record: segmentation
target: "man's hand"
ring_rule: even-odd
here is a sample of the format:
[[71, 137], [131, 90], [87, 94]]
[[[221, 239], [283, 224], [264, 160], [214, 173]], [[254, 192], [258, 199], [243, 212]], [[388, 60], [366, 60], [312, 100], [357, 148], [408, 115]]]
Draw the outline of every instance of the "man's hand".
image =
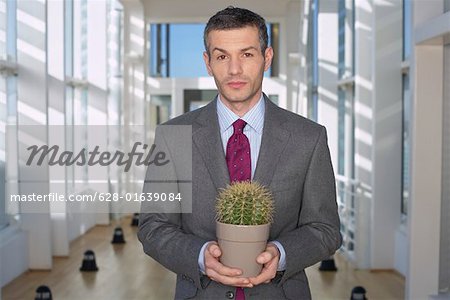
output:
[[249, 278], [251, 283], [256, 286], [262, 283], [269, 283], [276, 275], [277, 270], [280, 257], [280, 254], [277, 246], [272, 243], [268, 243], [264, 252], [260, 254], [257, 258], [257, 262], [263, 265], [263, 268], [261, 272], [258, 276]]
[[230, 268], [225, 266], [219, 262], [219, 258], [222, 254], [220, 248], [216, 242], [210, 242], [206, 248], [205, 253], [205, 272], [208, 277], [212, 280], [229, 286], [244, 287], [253, 287], [253, 285], [248, 278], [237, 277], [242, 274], [242, 270], [235, 268]]

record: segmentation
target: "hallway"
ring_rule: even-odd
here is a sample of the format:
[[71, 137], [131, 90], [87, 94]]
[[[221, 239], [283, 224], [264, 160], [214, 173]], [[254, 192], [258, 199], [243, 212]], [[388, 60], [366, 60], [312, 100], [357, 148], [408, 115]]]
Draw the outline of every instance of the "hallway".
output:
[[[23, 274], [2, 289], [2, 299], [8, 300], [23, 299], [34, 299], [36, 287], [42, 284], [48, 285], [52, 291], [53, 299], [75, 300], [80, 299], [107, 299], [112, 300], [133, 299], [140, 300], [173, 299], [175, 275], [145, 255], [136, 236], [137, 228], [130, 226], [131, 218], [125, 217], [120, 221], [124, 232], [126, 244], [111, 244], [112, 235], [115, 224], [108, 226], [97, 226], [71, 243], [70, 258], [61, 257], [53, 258], [53, 271], [29, 271]], [[318, 265], [308, 268], [307, 273], [309, 278], [313, 299], [348, 299], [352, 288], [360, 284], [366, 288], [368, 299], [404, 299], [404, 278], [391, 271], [381, 271], [355, 270], [338, 255], [336, 255], [337, 273], [324, 273], [318, 271]], [[94, 250], [96, 256], [96, 260], [99, 271], [91, 273], [79, 271], [84, 251], [88, 249]]]

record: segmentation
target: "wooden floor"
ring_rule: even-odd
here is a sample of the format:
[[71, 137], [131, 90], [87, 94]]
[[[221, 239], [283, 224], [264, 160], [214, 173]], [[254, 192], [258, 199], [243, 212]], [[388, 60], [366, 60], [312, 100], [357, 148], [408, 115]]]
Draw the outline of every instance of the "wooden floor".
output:
[[[114, 245], [110, 243], [116, 223], [110, 226], [97, 226], [81, 237], [71, 243], [70, 258], [53, 258], [53, 271], [29, 271], [20, 276], [2, 289], [2, 299], [34, 299], [36, 288], [40, 285], [50, 286], [54, 300], [99, 299], [117, 300], [140, 299], [144, 300], [159, 299], [173, 299], [174, 291], [175, 275], [161, 266], [143, 253], [142, 248], [136, 236], [136, 227], [130, 227], [130, 218], [124, 218], [121, 223], [127, 243], [123, 245]], [[367, 299], [404, 299], [404, 279], [400, 276], [393, 272], [375, 272], [355, 270], [339, 255], [335, 256], [338, 272], [318, 272], [318, 265], [308, 268], [307, 272], [310, 283], [313, 299], [349, 299], [351, 290], [354, 286], [361, 285], [367, 289]], [[95, 252], [99, 272], [79, 272], [84, 251], [90, 249]]]

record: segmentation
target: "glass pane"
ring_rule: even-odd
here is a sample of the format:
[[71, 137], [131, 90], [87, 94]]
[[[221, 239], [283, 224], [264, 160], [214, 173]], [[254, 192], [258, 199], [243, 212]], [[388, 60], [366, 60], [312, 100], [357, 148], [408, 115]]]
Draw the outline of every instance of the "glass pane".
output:
[[0, 59], [6, 59], [6, 0], [0, 0]]
[[345, 108], [346, 100], [346, 94], [344, 90], [340, 89], [338, 91], [338, 170], [338, 174], [342, 175], [346, 175], [345, 172], [345, 144], [346, 140], [345, 139], [345, 130], [346, 132], [345, 120], [346, 106]]
[[171, 117], [171, 95], [152, 95], [151, 98], [151, 104], [154, 108], [155, 110], [155, 114], [156, 124], [160, 124], [165, 122], [169, 120]]
[[196, 90], [187, 89], [185, 90], [184, 91], [184, 111], [186, 112], [194, 110], [199, 108], [205, 105], [215, 98], [217, 94], [217, 90], [200, 90], [196, 89]]
[[318, 97], [317, 91], [318, 81], [318, 0], [311, 1], [311, 14], [312, 18], [309, 19], [308, 29], [307, 58], [308, 63], [307, 67], [308, 77], [308, 118], [312, 119], [317, 121], [318, 107], [317, 109]]
[[0, 229], [2, 229], [6, 223], [6, 198], [5, 196], [6, 192], [5, 188], [6, 172], [6, 156], [5, 158], [6, 149], [5, 127], [4, 125], [6, 121], [6, 112], [7, 108], [6, 101], [6, 88], [5, 79], [2, 77], [0, 77], [0, 119], [2, 132], [0, 135], [0, 192], [2, 196], [0, 199]]
[[339, 0], [338, 29], [338, 78], [342, 78], [345, 73], [345, 31], [346, 13], [345, 0]]
[[446, 12], [450, 11], [450, 0], [444, 0], [444, 12]]
[[410, 104], [410, 99], [409, 76], [405, 73], [402, 80], [403, 84], [403, 134], [402, 157], [402, 197], [401, 210], [402, 214], [407, 215], [408, 209], [409, 196], [410, 182], [410, 164], [409, 166], [410, 158], [410, 115], [411, 111]]
[[73, 4], [73, 46], [73, 76], [76, 78], [86, 78], [87, 74], [87, 11], [87, 4], [86, 0], [82, 0], [80, 1], [74, 1]]
[[410, 57], [411, 47], [411, 18], [412, 14], [411, 9], [412, 3], [411, 5], [411, 0], [403, 0], [403, 59], [405, 60]]
[[268, 95], [269, 99], [274, 103], [278, 105], [279, 101], [279, 96], [277, 95]]

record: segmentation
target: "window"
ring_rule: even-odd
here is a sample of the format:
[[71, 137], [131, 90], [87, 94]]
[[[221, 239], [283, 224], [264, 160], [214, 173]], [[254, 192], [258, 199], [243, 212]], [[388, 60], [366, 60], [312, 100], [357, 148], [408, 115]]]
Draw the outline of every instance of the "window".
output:
[[411, 20], [412, 13], [411, 8], [412, 10], [412, 5], [411, 0], [403, 0], [403, 59], [405, 60], [409, 58], [411, 50], [412, 43], [411, 42], [411, 25], [412, 18]]
[[[0, 192], [2, 196], [0, 199], [0, 229], [8, 224], [8, 219], [7, 215], [11, 215], [17, 212], [18, 207], [10, 205], [7, 201], [7, 195], [13, 193], [17, 194], [18, 190], [18, 161], [17, 156], [10, 156], [16, 154], [17, 145], [10, 144], [12, 140], [6, 138], [6, 130], [10, 130], [5, 125], [15, 125], [17, 112], [17, 83], [16, 78], [12, 72], [7, 70], [0, 76], [0, 120], [2, 131], [0, 139], [1, 140], [0, 157]], [[16, 62], [16, 1], [0, 0], [0, 59], [7, 63], [12, 63]], [[18, 139], [12, 139], [14, 142]]]
[[[88, 96], [86, 79], [87, 77], [87, 55], [88, 51], [87, 46], [87, 0], [79, 1], [67, 1], [65, 4], [65, 15], [64, 22], [65, 26], [64, 43], [65, 75], [68, 80], [65, 93], [65, 123], [67, 127], [66, 134], [66, 148], [71, 151], [78, 151], [83, 148], [87, 148], [87, 137], [88, 133], [87, 122], [87, 108]], [[88, 170], [87, 165], [82, 168], [74, 168], [74, 166], [70, 166], [66, 168], [66, 191], [72, 194], [74, 187], [74, 180], [81, 180], [86, 183], [88, 176]], [[73, 125], [77, 126], [77, 136], [75, 136], [75, 131]]]
[[215, 90], [211, 90], [187, 89], [183, 91], [184, 97], [184, 111], [186, 112], [194, 110], [199, 108], [207, 104], [212, 99], [217, 95], [217, 91]]
[[5, 133], [6, 126], [4, 125], [6, 120], [6, 110], [7, 106], [6, 93], [6, 80], [2, 77], [0, 77], [0, 119], [2, 132], [0, 138], [0, 152], [0, 194], [0, 230], [7, 224], [6, 213], [6, 138]]
[[[338, 165], [337, 169], [339, 175], [345, 175], [345, 123], [346, 101], [346, 93], [344, 88], [338, 88]], [[338, 9], [338, 78], [341, 79], [346, 76], [345, 46], [345, 31], [346, 13], [345, 0], [339, 0]]]
[[350, 184], [350, 180], [354, 178], [354, 156], [355, 134], [354, 121], [355, 117], [354, 110], [354, 36], [354, 1], [339, 0], [338, 7], [338, 77], [339, 81], [337, 90], [338, 102], [338, 159], [337, 172], [339, 176], [337, 182], [338, 198], [339, 206], [350, 212], [345, 218], [342, 218], [341, 227], [341, 231], [344, 238], [343, 248], [350, 253], [355, 250], [355, 231], [359, 229], [354, 227], [356, 215], [355, 197], [356, 193], [354, 184]]
[[403, 141], [402, 142], [402, 195], [401, 210], [402, 214], [407, 215], [408, 209], [408, 204], [410, 196], [409, 194], [410, 186], [410, 132], [411, 122], [410, 118], [411, 110], [410, 105], [411, 105], [410, 101], [409, 74], [403, 74], [402, 77], [402, 88], [403, 86], [402, 101], [403, 108], [402, 121], [403, 132], [402, 137]]
[[338, 91], [338, 174], [351, 178], [354, 177], [354, 115], [354, 86], [353, 82], [354, 70], [354, 25], [354, 1], [350, 2], [350, 7], [348, 1], [339, 0], [339, 17], [338, 22], [339, 26], [338, 41], [338, 77], [340, 81]]
[[[2, 131], [0, 138], [1, 152], [3, 153], [0, 157], [0, 191], [1, 195], [0, 200], [0, 229], [4, 227], [7, 223], [6, 216], [6, 200], [4, 195], [6, 195], [6, 189], [5, 185], [6, 179], [6, 156], [5, 158], [6, 147], [5, 142], [6, 140], [4, 132], [5, 126], [3, 125], [6, 120], [6, 113], [5, 113], [7, 105], [6, 96], [6, 81], [2, 76], [0, 79], [0, 119]], [[6, 0], [0, 0], [0, 59], [5, 60], [6, 56]]]
[[155, 120], [156, 124], [155, 125], [163, 123], [171, 119], [171, 95], [152, 95], [151, 98], [151, 109], [154, 110], [154, 111], [150, 118], [151, 120]]
[[[87, 78], [87, 56], [88, 52], [87, 45], [87, 34], [88, 29], [87, 24], [87, 0], [73, 1], [73, 49], [72, 56], [73, 60], [72, 69], [73, 73], [72, 75], [74, 79], [82, 84], [76, 84], [73, 88], [72, 98], [73, 110], [73, 124], [77, 126], [77, 134], [80, 134], [81, 138], [75, 136], [73, 143], [76, 152], [83, 148], [88, 149], [88, 130], [87, 126], [88, 122], [87, 108], [88, 104], [88, 99], [87, 84], [83, 83]], [[82, 182], [86, 183], [88, 179], [88, 166], [87, 164], [82, 168], [75, 168], [75, 180], [82, 180]]]
[[[203, 59], [204, 46], [203, 35], [205, 24], [197, 24], [193, 23], [189, 24], [158, 24], [150, 24], [150, 57], [149, 64], [150, 76], [155, 77], [209, 77]], [[271, 68], [265, 73], [265, 77], [270, 76], [274, 77], [278, 76], [278, 56], [279, 24], [267, 24], [269, 40], [269, 44], [274, 46], [275, 54]]]
[[311, 2], [310, 17], [308, 21], [308, 42], [307, 57], [308, 63], [307, 67], [308, 81], [308, 106], [308, 117], [313, 120], [317, 121], [318, 115], [318, 49], [318, 0], [314, 0]]
[[408, 204], [410, 196], [410, 158], [411, 140], [410, 136], [411, 124], [411, 102], [410, 85], [409, 66], [408, 62], [410, 56], [412, 43], [411, 38], [411, 0], [403, 0], [403, 58], [402, 81], [402, 158], [402, 178], [401, 211], [402, 215], [406, 216], [408, 211]]

